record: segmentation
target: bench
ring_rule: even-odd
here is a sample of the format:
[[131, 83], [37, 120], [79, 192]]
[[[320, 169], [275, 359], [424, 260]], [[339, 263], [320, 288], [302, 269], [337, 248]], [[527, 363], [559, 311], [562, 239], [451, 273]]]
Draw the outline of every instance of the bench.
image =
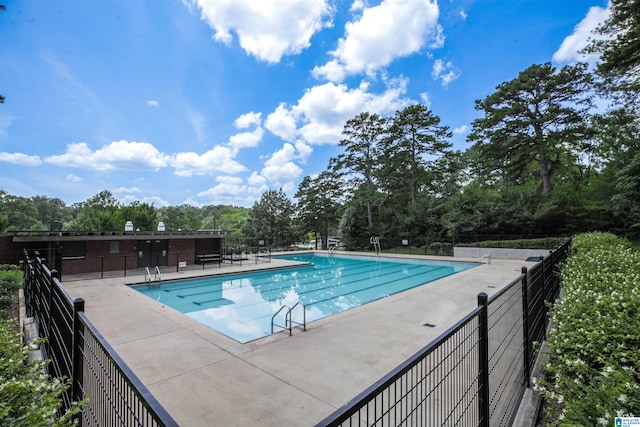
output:
[[220, 254], [214, 254], [202, 254], [196, 255], [196, 258], [199, 263], [212, 262], [216, 262], [220, 263], [222, 259], [221, 258]]

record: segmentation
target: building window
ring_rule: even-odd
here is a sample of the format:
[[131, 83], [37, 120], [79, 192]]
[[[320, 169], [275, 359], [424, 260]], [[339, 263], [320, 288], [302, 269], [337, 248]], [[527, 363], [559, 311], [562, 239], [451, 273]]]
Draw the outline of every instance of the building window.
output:
[[62, 246], [61, 250], [63, 259], [75, 259], [84, 258], [86, 254], [86, 241], [66, 241], [62, 242]]
[[110, 244], [110, 253], [113, 254], [118, 254], [119, 252], [119, 241], [111, 241]]

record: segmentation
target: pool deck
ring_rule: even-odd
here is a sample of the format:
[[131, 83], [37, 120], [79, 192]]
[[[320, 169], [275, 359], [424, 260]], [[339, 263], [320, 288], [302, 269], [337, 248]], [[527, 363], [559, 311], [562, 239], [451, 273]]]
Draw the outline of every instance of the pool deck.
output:
[[[129, 288], [127, 284], [143, 282], [144, 276], [137, 276], [62, 282], [71, 296], [84, 298], [87, 315], [105, 338], [162, 405], [181, 426], [286, 426], [310, 426], [322, 420], [422, 348], [476, 307], [478, 293], [494, 294], [520, 275], [521, 267], [535, 264], [522, 260], [494, 260], [488, 263], [398, 294], [308, 324], [306, 333], [297, 328], [290, 337], [287, 331], [244, 344], [240, 344], [208, 327]], [[162, 280], [220, 273], [240, 272], [291, 265], [290, 261], [273, 259], [271, 263], [236, 265], [225, 265], [220, 268], [164, 274]], [[464, 261], [478, 261], [461, 258], [415, 256], [411, 258]]]

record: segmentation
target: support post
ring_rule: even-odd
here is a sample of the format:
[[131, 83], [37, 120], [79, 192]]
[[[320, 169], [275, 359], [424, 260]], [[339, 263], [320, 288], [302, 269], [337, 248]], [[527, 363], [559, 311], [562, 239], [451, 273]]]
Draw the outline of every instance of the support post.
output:
[[[81, 298], [77, 298], [73, 300], [73, 319], [72, 328], [73, 332], [72, 343], [72, 352], [71, 356], [72, 368], [71, 401], [78, 402], [83, 399], [83, 366], [84, 328], [79, 316], [79, 312], [84, 312], [85, 306], [85, 301]], [[79, 425], [82, 425], [82, 413], [78, 413], [77, 418]]]
[[101, 256], [101, 279], [105, 278], [104, 277], [104, 256]]
[[479, 314], [479, 381], [478, 386], [479, 400], [479, 426], [484, 427], [489, 427], [490, 423], [490, 406], [489, 383], [489, 360], [488, 325], [488, 295], [483, 292], [478, 295], [478, 306], [482, 308]]
[[531, 351], [531, 341], [529, 327], [529, 313], [528, 290], [528, 268], [523, 266], [521, 270], [522, 276], [521, 282], [522, 296], [523, 327], [524, 373], [525, 386], [530, 388], [531, 361], [530, 359]]

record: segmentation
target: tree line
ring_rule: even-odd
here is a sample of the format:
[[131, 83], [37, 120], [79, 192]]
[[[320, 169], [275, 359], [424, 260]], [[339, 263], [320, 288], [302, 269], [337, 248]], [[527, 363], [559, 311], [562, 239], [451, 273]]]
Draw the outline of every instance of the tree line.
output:
[[[364, 111], [346, 122], [339, 145], [344, 151], [330, 160], [322, 173], [302, 178], [293, 200], [280, 190], [267, 190], [251, 209], [228, 206], [173, 206], [158, 208], [138, 201], [124, 207], [106, 190], [85, 202], [68, 207], [60, 200], [37, 196], [29, 200], [0, 192], [0, 229], [47, 228], [55, 216], [58, 225], [68, 229], [122, 229], [126, 220], [133, 220], [135, 228], [152, 229], [161, 219], [168, 229], [186, 230], [215, 228], [232, 230], [238, 240], [280, 245], [314, 239], [325, 247], [329, 236], [340, 236], [345, 245], [352, 248], [367, 246], [371, 235], [396, 245], [405, 240], [415, 247], [436, 241], [450, 241], [463, 234], [556, 235], [595, 230], [611, 231], [634, 238], [640, 234], [640, 70], [640, 1], [613, 0], [611, 17], [597, 31], [607, 37], [592, 42], [586, 51], [599, 53], [603, 59], [594, 73], [583, 63], [556, 68], [549, 63], [531, 65], [512, 79], [497, 86], [494, 93], [474, 103], [480, 117], [472, 122], [468, 150], [452, 151], [451, 131], [427, 105], [413, 104], [388, 117]], [[594, 105], [596, 98], [609, 103], [606, 109]]]

